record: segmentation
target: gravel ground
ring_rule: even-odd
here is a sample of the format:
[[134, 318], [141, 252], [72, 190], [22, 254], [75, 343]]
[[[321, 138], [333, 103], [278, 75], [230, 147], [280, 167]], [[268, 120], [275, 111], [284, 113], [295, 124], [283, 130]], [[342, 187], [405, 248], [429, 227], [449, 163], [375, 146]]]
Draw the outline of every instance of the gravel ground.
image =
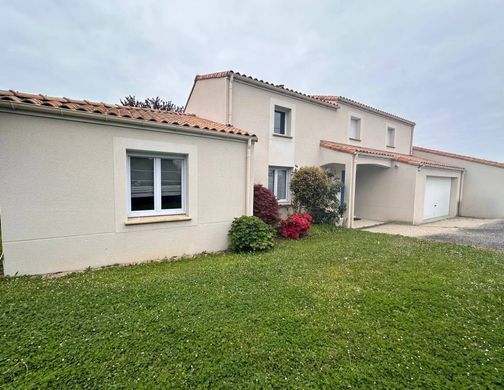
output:
[[362, 230], [373, 232], [402, 235], [456, 243], [496, 249], [504, 250], [504, 220], [500, 219], [482, 219], [457, 217], [452, 219], [445, 220], [417, 226], [392, 223], [390, 223]]
[[504, 221], [499, 221], [497, 222], [488, 223], [476, 228], [460, 228], [458, 231], [449, 233], [428, 235], [425, 238], [436, 240], [452, 242], [460, 244], [470, 245], [495, 249], [504, 250]]

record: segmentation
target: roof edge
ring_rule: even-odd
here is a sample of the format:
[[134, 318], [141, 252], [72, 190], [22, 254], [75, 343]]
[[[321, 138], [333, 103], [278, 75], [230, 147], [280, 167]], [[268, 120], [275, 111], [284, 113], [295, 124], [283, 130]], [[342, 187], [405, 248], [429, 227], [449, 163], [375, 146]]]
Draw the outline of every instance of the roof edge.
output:
[[115, 125], [119, 124], [133, 127], [139, 129], [148, 128], [159, 131], [161, 129], [178, 133], [196, 134], [212, 138], [226, 138], [240, 140], [246, 140], [250, 139], [256, 143], [258, 139], [255, 134], [247, 135], [243, 134], [229, 133], [217, 130], [212, 130], [186, 125], [181, 125], [151, 121], [141, 120], [125, 117], [111, 115], [107, 115], [85, 111], [78, 111], [47, 106], [40, 106], [27, 103], [22, 103], [0, 100], [0, 112], [26, 113], [33, 115], [44, 117], [54, 117], [58, 118], [67, 117], [71, 117], [87, 121], [104, 124]]
[[346, 104], [380, 115], [385, 117], [394, 119], [401, 122], [405, 123], [411, 126], [416, 126], [416, 123], [412, 121], [391, 113], [382, 110], [354, 100], [352, 99], [341, 96], [329, 95], [313, 95], [315, 98], [323, 100]]
[[[196, 75], [193, 85], [198, 81], [219, 78], [227, 78], [233, 76], [234, 80], [238, 80], [258, 87], [267, 89], [281, 94], [290, 96], [329, 108], [335, 110], [339, 109], [339, 105], [335, 103], [331, 103], [307, 94], [291, 89], [287, 88], [282, 85], [276, 85], [272, 83], [237, 72], [231, 70], [227, 71], [219, 72], [201, 75]], [[189, 98], [191, 96], [190, 92]]]
[[[331, 150], [349, 154], [362, 154], [373, 157], [389, 158], [395, 161], [406, 164], [416, 166], [420, 168], [425, 166], [428, 167], [461, 171], [465, 171], [465, 168], [447, 164], [427, 159], [423, 159], [417, 156], [391, 152], [368, 148], [324, 140], [320, 140], [320, 147], [322, 147]], [[411, 159], [419, 160], [417, 161], [412, 161]]]
[[489, 160], [474, 157], [470, 156], [464, 155], [433, 149], [417, 146], [413, 146], [413, 150], [430, 153], [445, 157], [457, 159], [496, 167], [500, 168], [504, 168], [504, 162], [500, 162]]

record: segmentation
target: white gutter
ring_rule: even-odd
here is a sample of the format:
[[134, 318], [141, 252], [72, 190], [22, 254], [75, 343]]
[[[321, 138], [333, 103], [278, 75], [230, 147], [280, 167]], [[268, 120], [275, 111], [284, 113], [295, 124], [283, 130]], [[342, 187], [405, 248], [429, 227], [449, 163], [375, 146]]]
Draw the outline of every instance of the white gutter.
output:
[[212, 138], [224, 138], [229, 140], [242, 141], [247, 141], [257, 142], [257, 137], [222, 132], [214, 130], [208, 130], [185, 126], [134, 119], [88, 112], [86, 111], [74, 111], [74, 110], [20, 103], [15, 103], [11, 101], [0, 101], [0, 112], [9, 112], [13, 111], [17, 114], [29, 115], [59, 119], [58, 116], [64, 117], [65, 119], [86, 122], [110, 125], [110, 126], [127, 127], [142, 130], [155, 131], [178, 134], [183, 133], [188, 135]]
[[410, 155], [413, 155], [413, 141], [414, 135], [415, 125], [412, 125], [411, 135], [410, 150]]
[[228, 92], [227, 96], [228, 100], [227, 115], [228, 113], [227, 119], [227, 123], [228, 125], [232, 125], [232, 119], [233, 119], [232, 115], [232, 111], [233, 105], [232, 107], [233, 95], [233, 85], [234, 75], [232, 72], [228, 80]]
[[459, 199], [457, 207], [457, 215], [460, 216], [460, 212], [461, 206], [463, 199], [463, 190], [465, 182], [465, 175], [466, 171], [464, 169], [461, 173], [460, 179], [459, 194]]
[[445, 166], [432, 165], [430, 164], [424, 163], [417, 166], [418, 171], [425, 167], [427, 168], [440, 169], [452, 170], [462, 172], [466, 170], [464, 168], [460, 168]]

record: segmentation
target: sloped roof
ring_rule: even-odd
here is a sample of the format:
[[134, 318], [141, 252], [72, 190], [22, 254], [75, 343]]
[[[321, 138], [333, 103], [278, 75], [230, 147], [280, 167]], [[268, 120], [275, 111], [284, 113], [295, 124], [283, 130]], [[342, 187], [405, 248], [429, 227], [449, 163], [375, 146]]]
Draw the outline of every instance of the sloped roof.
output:
[[85, 100], [77, 100], [64, 97], [52, 97], [40, 94], [33, 94], [20, 92], [12, 90], [0, 90], [0, 101], [9, 102], [17, 104], [48, 107], [50, 108], [84, 112], [106, 116], [112, 116], [121, 118], [138, 120], [148, 122], [186, 127], [214, 132], [238, 135], [244, 136], [255, 137], [253, 133], [231, 126], [205, 119], [192, 114], [162, 110], [156, 110], [145, 108], [124, 106], [116, 104], [110, 104]]
[[281, 93], [286, 92], [294, 94], [303, 99], [324, 104], [337, 108], [339, 102], [353, 105], [365, 110], [369, 111], [395, 119], [406, 123], [413, 126], [416, 124], [411, 121], [367, 105], [345, 97], [330, 95], [311, 95], [287, 88], [281, 84], [276, 84], [244, 74], [230, 70], [229, 71], [225, 71], [206, 74], [196, 76], [195, 80], [202, 80], [228, 77], [232, 75], [240, 80], [259, 83], [271, 89], [276, 90]]
[[221, 78], [230, 77], [232, 74], [234, 78], [247, 82], [251, 82], [262, 85], [270, 89], [275, 90], [280, 93], [288, 93], [292, 95], [295, 95], [300, 98], [306, 100], [323, 105], [328, 106], [334, 109], [338, 109], [338, 105], [295, 90], [287, 88], [282, 84], [276, 84], [244, 74], [230, 70], [229, 71], [225, 71], [199, 75], [195, 76], [195, 81], [202, 80]]
[[425, 165], [430, 167], [445, 168], [463, 170], [463, 168], [428, 159], [426, 159], [415, 156], [397, 153], [381, 150], [339, 143], [328, 141], [320, 141], [320, 146], [328, 149], [350, 154], [359, 153], [384, 157], [386, 157], [398, 162], [416, 166], [421, 166]]
[[504, 163], [472, 157], [448, 152], [441, 151], [433, 149], [425, 148], [423, 147], [413, 146], [413, 149], [417, 151], [430, 153], [445, 157], [453, 158], [472, 162], [497, 167], [504, 168]]
[[328, 95], [311, 95], [314, 97], [321, 100], [335, 104], [340, 103], [344, 103], [352, 105], [365, 110], [369, 111], [395, 119], [406, 123], [413, 126], [416, 123], [406, 119], [390, 113], [384, 111], [370, 106], [342, 96]]

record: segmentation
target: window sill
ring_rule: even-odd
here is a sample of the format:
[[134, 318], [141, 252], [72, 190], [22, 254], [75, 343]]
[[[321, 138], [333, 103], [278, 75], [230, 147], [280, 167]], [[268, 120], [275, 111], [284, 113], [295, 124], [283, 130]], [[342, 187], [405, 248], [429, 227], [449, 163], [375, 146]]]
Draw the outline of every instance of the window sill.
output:
[[187, 221], [191, 220], [191, 217], [187, 215], [163, 215], [161, 216], [157, 216], [135, 217], [128, 217], [126, 221], [125, 220], [125, 225], [133, 225], [144, 224], [155, 223], [170, 222]]
[[360, 139], [349, 137], [349, 140], [353, 141], [362, 142], [362, 140]]
[[395, 146], [390, 145], [386, 145], [387, 148], [395, 149]]
[[293, 139], [293, 137], [289, 135], [280, 134], [276, 133], [271, 133], [274, 135], [272, 136], [283, 138], [289, 139]]

